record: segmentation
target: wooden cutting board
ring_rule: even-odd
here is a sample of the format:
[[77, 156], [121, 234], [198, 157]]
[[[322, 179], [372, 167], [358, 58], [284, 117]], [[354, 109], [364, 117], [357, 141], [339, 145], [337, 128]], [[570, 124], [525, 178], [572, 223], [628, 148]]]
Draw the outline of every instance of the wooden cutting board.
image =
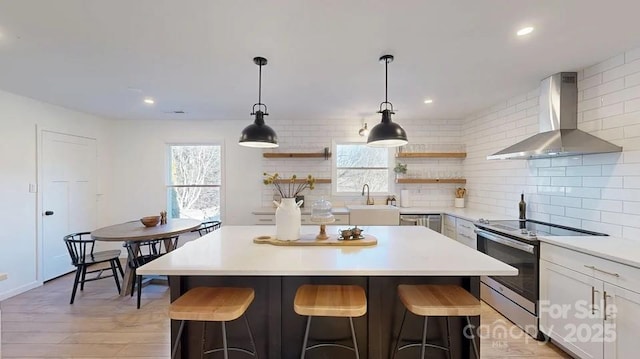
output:
[[269, 244], [279, 246], [373, 246], [377, 244], [377, 238], [372, 235], [364, 235], [364, 239], [350, 240], [338, 240], [338, 236], [330, 236], [330, 238], [325, 240], [316, 240], [316, 234], [303, 234], [299, 240], [295, 241], [285, 241], [279, 240], [273, 236], [260, 236], [253, 238], [253, 243], [264, 244]]

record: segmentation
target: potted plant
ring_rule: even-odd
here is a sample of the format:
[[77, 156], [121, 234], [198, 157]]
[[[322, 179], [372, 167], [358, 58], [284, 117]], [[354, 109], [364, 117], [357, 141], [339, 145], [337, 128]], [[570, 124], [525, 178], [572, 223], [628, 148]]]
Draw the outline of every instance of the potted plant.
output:
[[407, 173], [407, 164], [399, 163], [398, 162], [394, 168], [394, 172], [396, 173], [396, 177], [399, 178]]

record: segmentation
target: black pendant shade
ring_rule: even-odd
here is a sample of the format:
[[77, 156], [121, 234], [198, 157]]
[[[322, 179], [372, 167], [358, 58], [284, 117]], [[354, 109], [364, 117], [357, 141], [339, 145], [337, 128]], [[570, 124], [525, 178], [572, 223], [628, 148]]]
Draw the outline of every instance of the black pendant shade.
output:
[[[238, 143], [243, 146], [257, 148], [273, 148], [278, 147], [278, 142], [276, 133], [272, 128], [265, 124], [264, 117], [268, 115], [266, 105], [261, 102], [261, 67], [267, 64], [267, 59], [262, 57], [254, 57], [254, 63], [259, 66], [259, 94], [258, 103], [254, 104], [251, 115], [255, 115], [254, 123], [244, 128], [242, 132]], [[260, 110], [264, 106], [264, 111]], [[256, 112], [256, 105], [258, 109]]]
[[[406, 132], [399, 124], [392, 122], [391, 115], [394, 114], [393, 106], [388, 100], [387, 92], [388, 86], [388, 63], [392, 62], [394, 58], [392, 55], [385, 55], [380, 57], [380, 61], [385, 61], [385, 101], [380, 104], [380, 109], [378, 112], [382, 114], [381, 122], [371, 129], [368, 137], [367, 144], [373, 147], [395, 147], [402, 146], [408, 143]], [[385, 106], [383, 110], [383, 105]]]
[[255, 122], [244, 128], [241, 134], [239, 142], [240, 145], [248, 147], [261, 148], [273, 148], [278, 147], [277, 136], [274, 130], [264, 123], [264, 113], [258, 110], [255, 114]]
[[408, 143], [406, 132], [399, 124], [392, 122], [391, 117], [391, 110], [386, 109], [382, 111], [382, 118], [381, 122], [372, 128], [369, 134], [367, 144], [373, 147], [395, 147], [404, 145]]

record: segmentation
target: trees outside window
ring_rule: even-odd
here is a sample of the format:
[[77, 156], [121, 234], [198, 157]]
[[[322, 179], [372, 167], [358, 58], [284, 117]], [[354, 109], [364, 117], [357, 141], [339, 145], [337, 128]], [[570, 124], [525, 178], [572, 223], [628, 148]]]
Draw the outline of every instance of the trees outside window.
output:
[[172, 218], [188, 218], [200, 220], [220, 220], [221, 202], [220, 198], [221, 190], [221, 145], [170, 145], [168, 153], [169, 168], [167, 189], [168, 211]]
[[389, 152], [388, 148], [382, 148], [370, 147], [365, 144], [357, 143], [351, 143], [349, 144], [337, 144], [335, 154], [335, 169], [334, 173], [336, 194], [349, 194], [360, 193], [364, 184], [369, 184], [371, 193], [389, 193], [390, 189]]

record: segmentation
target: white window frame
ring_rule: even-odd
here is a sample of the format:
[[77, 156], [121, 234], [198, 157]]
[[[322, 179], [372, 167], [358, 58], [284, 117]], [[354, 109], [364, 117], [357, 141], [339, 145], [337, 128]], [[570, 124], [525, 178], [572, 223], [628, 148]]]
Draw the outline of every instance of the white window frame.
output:
[[[220, 221], [224, 222], [225, 196], [224, 190], [225, 182], [225, 150], [224, 141], [217, 142], [175, 142], [165, 143], [165, 192], [166, 198], [164, 199], [168, 210], [170, 207], [169, 203], [171, 200], [169, 193], [169, 188], [191, 187], [214, 188], [220, 188]], [[220, 163], [221, 173], [220, 184], [210, 185], [175, 185], [171, 184], [171, 148], [174, 146], [220, 146]]]
[[[332, 158], [332, 170], [331, 175], [332, 181], [332, 196], [341, 196], [345, 197], [350, 196], [361, 196], [361, 191], [355, 192], [337, 192], [337, 145], [362, 145], [366, 146], [366, 143], [355, 141], [333, 141], [332, 143], [332, 153], [335, 154]], [[388, 175], [389, 187], [387, 192], [370, 192], [370, 195], [385, 196], [392, 194], [394, 190], [395, 184], [394, 180], [395, 178], [393, 170], [395, 161], [395, 152], [393, 148], [388, 148], [388, 165], [387, 169]]]

